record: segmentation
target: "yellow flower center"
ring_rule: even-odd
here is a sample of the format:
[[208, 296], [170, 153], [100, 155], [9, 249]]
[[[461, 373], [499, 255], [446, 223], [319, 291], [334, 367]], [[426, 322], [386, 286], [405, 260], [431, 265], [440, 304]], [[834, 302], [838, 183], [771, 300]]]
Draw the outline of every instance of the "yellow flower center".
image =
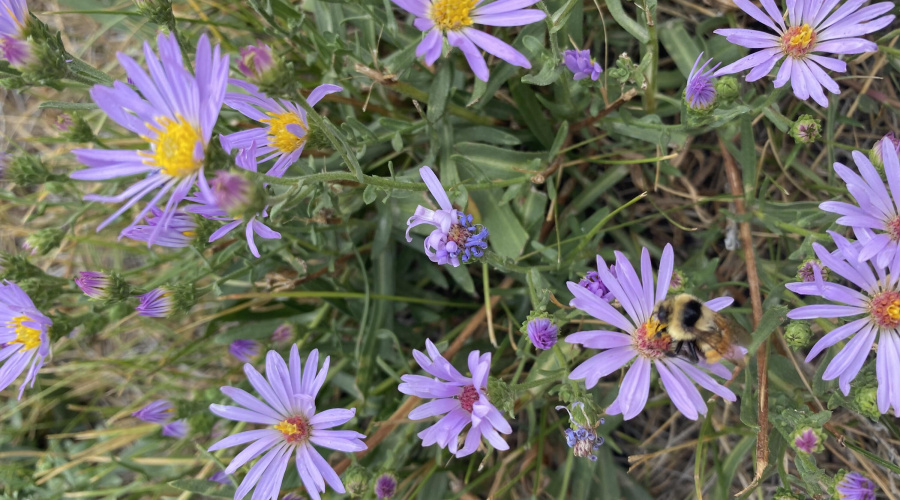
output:
[[179, 115], [176, 121], [166, 117], [157, 118], [157, 126], [147, 123], [147, 127], [156, 133], [156, 138], [142, 137], [153, 145], [152, 153], [142, 152], [141, 155], [152, 159], [152, 163], [160, 167], [164, 174], [174, 177], [186, 177], [198, 171], [203, 166], [203, 159], [195, 158], [196, 145], [201, 139], [200, 131], [186, 121]]
[[41, 345], [41, 338], [40, 340], [41, 331], [27, 326], [23, 325], [24, 322], [29, 322], [33, 321], [30, 317], [24, 315], [13, 318], [7, 325], [8, 327], [13, 328], [16, 334], [16, 339], [10, 343], [19, 343], [23, 344], [25, 350], [33, 349]]
[[273, 429], [280, 431], [283, 435], [285, 440], [289, 443], [295, 443], [304, 440], [309, 436], [310, 428], [308, 421], [300, 416], [293, 416], [275, 425]]
[[303, 145], [306, 140], [306, 136], [298, 137], [287, 129], [287, 125], [299, 125], [304, 131], [308, 130], [306, 125], [298, 114], [289, 112], [278, 114], [270, 112], [266, 114], [272, 118], [260, 120], [269, 124], [269, 145], [278, 149], [284, 153], [289, 153], [294, 151]]
[[782, 46], [783, 50], [786, 54], [796, 58], [804, 56], [813, 50], [815, 45], [817, 36], [815, 31], [806, 23], [801, 26], [794, 26], [789, 28], [782, 37]]
[[875, 296], [870, 303], [869, 307], [871, 315], [879, 326], [892, 329], [897, 328], [900, 324], [900, 292], [894, 291], [885, 291]]
[[431, 8], [430, 16], [434, 23], [442, 30], [458, 30], [473, 24], [470, 14], [475, 5], [477, 0], [438, 0], [432, 3]]

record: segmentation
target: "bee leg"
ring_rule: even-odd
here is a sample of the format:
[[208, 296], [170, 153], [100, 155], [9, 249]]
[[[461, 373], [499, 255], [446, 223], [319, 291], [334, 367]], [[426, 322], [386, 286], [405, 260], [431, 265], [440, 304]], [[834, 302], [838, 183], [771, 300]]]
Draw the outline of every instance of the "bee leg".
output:
[[694, 363], [696, 363], [699, 361], [700, 357], [697, 346], [694, 342], [690, 342], [686, 345], [688, 346], [687, 353], [688, 358]]

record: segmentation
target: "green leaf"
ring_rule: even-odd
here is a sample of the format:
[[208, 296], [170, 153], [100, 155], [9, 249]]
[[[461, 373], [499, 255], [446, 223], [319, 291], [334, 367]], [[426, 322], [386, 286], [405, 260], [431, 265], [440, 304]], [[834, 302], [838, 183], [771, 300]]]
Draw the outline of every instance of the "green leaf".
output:
[[94, 103], [79, 103], [56, 101], [45, 101], [39, 104], [39, 109], [58, 109], [72, 111], [87, 111], [99, 109], [98, 105]]
[[193, 493], [220, 498], [233, 498], [236, 489], [232, 486], [222, 485], [213, 481], [197, 479], [180, 479], [167, 483], [172, 487]]
[[549, 147], [552, 143], [554, 135], [551, 125], [551, 120], [548, 120], [544, 113], [544, 110], [537, 99], [533, 90], [527, 86], [512, 80], [509, 85], [511, 94], [518, 108], [519, 113], [526, 124], [540, 143], [545, 147]]
[[367, 185], [363, 193], [363, 201], [368, 205], [375, 201], [377, 197], [377, 188], [373, 185]]
[[642, 44], [647, 44], [650, 39], [648, 31], [644, 23], [639, 23], [625, 12], [620, 0], [606, 0], [606, 5], [610, 13], [614, 19], [623, 29], [634, 37]]
[[491, 191], [473, 191], [469, 194], [478, 207], [482, 217], [482, 223], [490, 232], [488, 243], [490, 248], [502, 256], [515, 259], [522, 253], [528, 238], [527, 233], [508, 205], [501, 207], [497, 198]]
[[473, 143], [461, 143], [455, 145], [454, 151], [479, 168], [487, 179], [508, 179], [520, 177], [526, 173], [540, 173], [542, 160], [546, 155], [540, 153], [524, 152], [501, 148], [495, 146]]
[[774, 307], [768, 308], [765, 312], [756, 330], [752, 335], [752, 340], [749, 346], [747, 346], [748, 350], [752, 355], [758, 348], [775, 330], [779, 326], [785, 321], [788, 310], [787, 306], [780, 305]]
[[429, 90], [429, 99], [426, 114], [428, 121], [433, 123], [442, 117], [445, 111], [450, 92], [451, 76], [451, 66], [448, 62], [447, 64], [442, 64], [433, 81]]
[[658, 30], [660, 42], [673, 59], [682, 75], [686, 78], [689, 74], [700, 52], [700, 49], [690, 34], [685, 28], [683, 20], [674, 20], [662, 24]]

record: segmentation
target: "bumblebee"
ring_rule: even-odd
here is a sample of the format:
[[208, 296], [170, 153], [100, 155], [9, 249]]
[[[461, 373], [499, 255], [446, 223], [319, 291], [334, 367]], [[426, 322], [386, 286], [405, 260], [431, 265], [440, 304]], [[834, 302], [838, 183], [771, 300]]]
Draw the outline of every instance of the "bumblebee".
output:
[[699, 298], [688, 294], [679, 294], [666, 298], [654, 307], [653, 317], [660, 325], [657, 336], [665, 332], [675, 343], [674, 351], [670, 352], [670, 356], [679, 356], [684, 349], [686, 359], [696, 363], [702, 358], [708, 363], [715, 363], [724, 358], [739, 362], [743, 359], [743, 353], [735, 344], [736, 337], [745, 335], [745, 331], [733, 321], [707, 307]]

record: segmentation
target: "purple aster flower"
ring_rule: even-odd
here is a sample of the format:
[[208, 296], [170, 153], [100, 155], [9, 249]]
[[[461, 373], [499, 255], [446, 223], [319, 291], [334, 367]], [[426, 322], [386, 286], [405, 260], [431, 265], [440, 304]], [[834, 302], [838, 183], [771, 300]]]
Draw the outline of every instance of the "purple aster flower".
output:
[[109, 276], [102, 272], [82, 271], [74, 279], [77, 286], [89, 297], [95, 299], [102, 300], [109, 297], [109, 292], [108, 288], [111, 282]]
[[712, 58], [708, 59], [698, 70], [698, 64], [703, 56], [703, 52], [701, 52], [694, 64], [688, 78], [684, 94], [685, 101], [690, 108], [700, 110], [707, 109], [715, 103], [716, 95], [715, 85], [712, 83], [711, 78], [713, 74], [719, 66], [719, 63], [707, 70], [707, 66], [712, 62]]
[[[616, 277], [612, 276], [602, 258], [598, 256], [598, 271], [603, 282], [625, 310], [627, 317], [608, 303], [574, 282], [568, 282], [568, 288], [575, 297], [569, 304], [627, 333], [605, 330], [583, 331], [567, 336], [566, 342], [603, 350], [578, 366], [570, 373], [569, 378], [575, 380], [584, 379], [587, 389], [594, 387], [600, 378], [611, 374], [633, 360], [622, 381], [617, 398], [606, 411], [610, 415], [621, 414], [627, 421], [639, 414], [646, 404], [649, 394], [652, 366], [656, 367], [663, 385], [673, 403], [685, 416], [693, 420], [707, 413], [707, 403], [695, 386], [697, 384], [729, 401], [735, 401], [736, 397], [730, 390], [713, 379], [706, 371], [725, 379], [730, 378], [730, 372], [719, 363], [711, 364], [701, 361], [695, 365], [681, 358], [670, 356], [671, 338], [660, 329], [660, 322], [652, 316], [655, 304], [665, 299], [668, 292], [674, 264], [674, 254], [671, 244], [667, 244], [661, 258], [655, 290], [652, 266], [648, 250], [644, 247], [641, 257], [641, 278], [623, 253], [616, 252]], [[731, 304], [734, 300], [725, 296], [706, 302], [707, 307], [717, 311]]]
[[139, 410], [132, 413], [132, 416], [146, 422], [152, 423], [163, 424], [168, 423], [174, 413], [174, 406], [170, 401], [161, 399], [152, 402]]
[[863, 475], [856, 472], [845, 473], [835, 486], [837, 497], [844, 500], [876, 500], [875, 489], [875, 484], [869, 479]]
[[271, 47], [258, 40], [256, 45], [250, 45], [241, 48], [238, 63], [238, 68], [248, 80], [255, 81], [261, 80], [265, 75], [269, 71], [274, 67], [274, 59]]
[[785, 286], [794, 293], [821, 297], [831, 302], [827, 304], [807, 305], [788, 312], [789, 319], [800, 320], [822, 318], [832, 319], [857, 317], [829, 332], [814, 345], [806, 359], [808, 363], [829, 347], [851, 337], [829, 363], [822, 376], [823, 380], [838, 379], [840, 388], [844, 395], [849, 395], [850, 384], [866, 361], [876, 339], [878, 343], [876, 356], [877, 408], [884, 415], [893, 406], [895, 416], [900, 416], [900, 372], [900, 310], [900, 253], [896, 254], [887, 267], [881, 267], [873, 262], [859, 260], [860, 248], [837, 233], [829, 232], [838, 248], [838, 252], [830, 253], [820, 244], [814, 243], [813, 248], [821, 262], [833, 272], [849, 281], [854, 287], [824, 281], [818, 271], [814, 282], [789, 283]]
[[870, 161], [860, 152], [854, 151], [852, 155], [861, 175], [857, 174], [843, 164], [835, 163], [833, 168], [846, 184], [850, 195], [857, 201], [857, 205], [835, 201], [822, 202], [819, 206], [822, 210], [842, 215], [836, 222], [841, 225], [853, 227], [862, 246], [857, 255], [861, 262], [873, 258], [879, 268], [887, 267], [897, 252], [900, 239], [900, 213], [895, 206], [900, 204], [900, 161], [893, 147], [886, 147], [884, 151], [884, 169], [888, 182], [887, 187]]
[[[283, 99], [273, 99], [260, 92], [256, 86], [233, 78], [230, 83], [247, 91], [250, 95], [239, 93], [228, 93], [225, 98], [225, 103], [250, 118], [264, 124], [264, 126], [240, 131], [219, 137], [223, 148], [229, 153], [234, 149], [248, 149], [255, 143], [263, 146], [256, 148], [255, 153], [260, 162], [276, 159], [272, 168], [266, 174], [280, 178], [299, 158], [307, 141], [309, 129], [305, 110], [296, 104]], [[340, 86], [327, 84], [316, 87], [306, 99], [309, 106], [314, 106], [326, 95], [342, 91]]]
[[412, 228], [422, 224], [428, 224], [436, 227], [424, 241], [426, 255], [433, 262], [443, 265], [449, 263], [455, 267], [460, 266], [460, 255], [465, 263], [473, 256], [479, 257], [483, 255], [482, 250], [487, 248], [486, 239], [490, 233], [483, 226], [473, 224], [473, 217], [453, 208], [446, 192], [435, 174], [430, 167], [424, 166], [419, 169], [421, 177], [440, 207], [437, 211], [419, 205], [413, 216], [409, 218], [407, 223], [406, 240], [411, 243], [412, 239], [409, 233]]
[[135, 309], [139, 315], [149, 317], [167, 317], [174, 311], [174, 305], [171, 292], [163, 287], [152, 290], [138, 297], [140, 302]]
[[186, 437], [190, 429], [190, 427], [186, 419], [180, 419], [164, 425], [161, 434], [167, 437], [171, 437], [179, 439]]
[[388, 500], [394, 497], [398, 486], [396, 477], [392, 474], [388, 473], [384, 473], [377, 478], [374, 485], [374, 489], [377, 499], [382, 500]]
[[[611, 303], [615, 298], [610, 291], [608, 287], [604, 284], [597, 271], [590, 271], [585, 276], [578, 284], [608, 303]], [[615, 265], [609, 267], [608, 272], [614, 277], [616, 277], [616, 272]], [[598, 266], [602, 264], [598, 258]]]
[[0, 370], [0, 391], [6, 389], [25, 371], [25, 377], [18, 394], [20, 400], [26, 387], [33, 387], [37, 373], [43, 365], [46, 357], [50, 355], [50, 344], [47, 332], [53, 322], [39, 311], [28, 296], [17, 284], [6, 281], [0, 287], [0, 362], [6, 361]]
[[221, 55], [218, 45], [213, 50], [205, 34], [199, 40], [194, 64], [196, 77], [185, 68], [176, 36], [159, 34], [158, 39], [159, 59], [152, 51], [148, 42], [144, 44], [144, 55], [150, 71], [150, 76], [131, 58], [121, 53], [117, 57], [140, 94], [123, 82], [115, 82], [114, 87], [96, 86], [91, 90], [92, 98], [113, 120], [146, 140], [149, 146], [148, 150], [125, 150], [79, 149], [73, 150], [78, 160], [90, 167], [70, 174], [73, 179], [96, 181], [145, 174], [144, 178], [116, 196], [86, 195], [85, 200], [124, 204], [98, 227], [99, 231], [153, 191], [152, 198], [132, 222], [136, 225], [168, 194], [168, 200], [147, 240], [148, 246], [154, 244], [163, 231], [171, 226], [178, 205], [203, 173], [207, 147], [223, 102], [227, 85], [228, 55]]
[[277, 498], [291, 455], [296, 451], [296, 467], [302, 482], [311, 498], [319, 500], [326, 483], [338, 493], [344, 493], [345, 489], [339, 477], [313, 445], [345, 452], [357, 452], [366, 449], [366, 444], [360, 440], [366, 436], [354, 431], [330, 429], [345, 423], [354, 417], [355, 409], [338, 408], [317, 412], [315, 398], [326, 378], [330, 358], [326, 357], [321, 370], [317, 374], [318, 350], [312, 350], [302, 370], [298, 348], [295, 344], [291, 350], [288, 364], [274, 351], [269, 351], [266, 360], [266, 379], [248, 363], [243, 368], [251, 384], [266, 402], [260, 401], [244, 390], [233, 387], [222, 387], [221, 391], [240, 406], [210, 405], [211, 412], [225, 419], [267, 425], [264, 429], [245, 431], [223, 439], [209, 448], [209, 452], [253, 442], [233, 459], [224, 472], [231, 474], [254, 458], [261, 457], [250, 469], [235, 493], [234, 500], [240, 500], [255, 486], [254, 498]]
[[[260, 254], [255, 242], [255, 236], [267, 239], [280, 239], [281, 235], [260, 221], [268, 216], [266, 208], [248, 219], [244, 220], [243, 215], [230, 215], [227, 207], [233, 207], [240, 203], [246, 204], [250, 189], [245, 184], [243, 188], [234, 186], [235, 182], [227, 181], [232, 186], [216, 185], [214, 180], [213, 188], [207, 185], [205, 179], [200, 179], [201, 193], [197, 196], [188, 199], [201, 204], [190, 206], [187, 210], [209, 219], [228, 222], [210, 235], [209, 242], [213, 242], [221, 238], [241, 225], [245, 223], [245, 234], [250, 252], [259, 259]], [[253, 172], [257, 171], [256, 145], [254, 141], [247, 149], [243, 149], [237, 154], [236, 164], [240, 167]], [[246, 179], [236, 176], [246, 183]]]
[[536, 348], [546, 350], [551, 348], [556, 344], [558, 331], [557, 327], [551, 319], [547, 318], [539, 317], [533, 319], [527, 323], [526, 329], [529, 337], [532, 343]]
[[292, 339], [295, 333], [294, 328], [291, 324], [285, 323], [276, 328], [273, 332], [271, 339], [274, 342], [284, 342], [288, 341]]
[[492, 35], [473, 28], [474, 24], [504, 27], [526, 25], [543, 20], [547, 14], [537, 9], [525, 9], [538, 2], [535, 0], [497, 0], [484, 4], [477, 0], [392, 0], [397, 6], [416, 16], [414, 26], [426, 34], [416, 49], [416, 57], [424, 57], [427, 65], [432, 65], [442, 53], [444, 36], [451, 46], [460, 48], [475, 76], [484, 81], [488, 81], [489, 71], [479, 48], [513, 65], [529, 69], [531, 65], [527, 58], [511, 46]]
[[7, 61], [14, 67], [21, 69], [34, 61], [30, 45], [27, 40], [24, 30], [28, 17], [28, 10], [25, 0], [0, 0], [0, 11], [6, 13], [0, 17], [0, 58]]
[[878, 171], [882, 171], [884, 167], [883, 158], [883, 148], [887, 145], [893, 146], [896, 155], [900, 156], [900, 138], [896, 137], [893, 131], [890, 131], [880, 140], [876, 142], [869, 155], [869, 159]]
[[793, 444], [796, 449], [806, 453], [813, 453], [819, 451], [823, 448], [821, 440], [818, 434], [814, 429], [808, 427], [795, 434], [793, 440]]
[[252, 361], [260, 352], [261, 346], [256, 340], [239, 339], [232, 342], [229, 347], [230, 354], [242, 362], [247, 363]]
[[596, 82], [603, 70], [600, 64], [591, 58], [590, 50], [584, 50], [567, 50], [563, 52], [564, 63], [567, 67], [574, 75], [573, 80], [577, 81], [588, 78]]
[[189, 246], [196, 235], [196, 229], [197, 225], [192, 216], [181, 211], [175, 211], [168, 220], [168, 225], [160, 230], [160, 223], [162, 219], [163, 211], [155, 207], [151, 207], [150, 211], [145, 217], [146, 224], [132, 224], [124, 229], [119, 236], [137, 241], [148, 242], [154, 237], [153, 245], [177, 248]]
[[221, 484], [231, 484], [231, 480], [228, 475], [223, 471], [218, 471], [208, 478], [209, 481], [215, 482]]
[[[481, 443], [482, 437], [497, 450], [506, 450], [510, 448], [500, 434], [510, 434], [512, 429], [501, 413], [490, 401], [486, 392], [491, 360], [491, 353], [482, 354], [478, 351], [469, 352], [468, 365], [472, 377], [464, 377], [443, 357], [431, 341], [426, 339], [427, 355], [417, 350], [413, 350], [413, 356], [421, 368], [435, 378], [411, 374], [403, 375], [398, 389], [401, 393], [434, 400], [424, 404], [410, 412], [408, 419], [417, 420], [439, 415], [444, 415], [437, 423], [418, 433], [424, 447], [437, 443], [442, 448], [447, 448], [459, 459], [476, 451]], [[459, 449], [460, 434], [471, 423], [463, 447]]]
[[767, 75], [780, 60], [784, 59], [773, 84], [778, 88], [790, 81], [795, 97], [804, 101], [811, 97], [824, 108], [829, 104], [822, 87], [835, 94], [840, 94], [839, 86], [822, 68], [841, 73], [846, 71], [846, 63], [838, 59], [814, 54], [818, 52], [836, 54], [857, 54], [877, 50], [877, 44], [859, 37], [887, 27], [894, 19], [893, 15], [881, 16], [895, 7], [892, 2], [884, 2], [862, 7], [864, 1], [850, 0], [834, 10], [840, 0], [788, 0], [786, 14], [781, 14], [774, 0], [761, 0], [765, 13], [748, 0], [734, 0], [735, 4], [751, 17], [777, 33], [772, 34], [750, 29], [716, 29], [715, 33], [725, 36], [731, 43], [753, 49], [762, 49], [718, 70], [714, 76], [730, 74], [752, 68], [745, 78], [750, 83]]
[[800, 281], [807, 282], [812, 282], [816, 280], [816, 273], [820, 274], [823, 280], [827, 280], [827, 269], [823, 267], [821, 262], [816, 259], [809, 259], [799, 266], [798, 269], [797, 277]]

